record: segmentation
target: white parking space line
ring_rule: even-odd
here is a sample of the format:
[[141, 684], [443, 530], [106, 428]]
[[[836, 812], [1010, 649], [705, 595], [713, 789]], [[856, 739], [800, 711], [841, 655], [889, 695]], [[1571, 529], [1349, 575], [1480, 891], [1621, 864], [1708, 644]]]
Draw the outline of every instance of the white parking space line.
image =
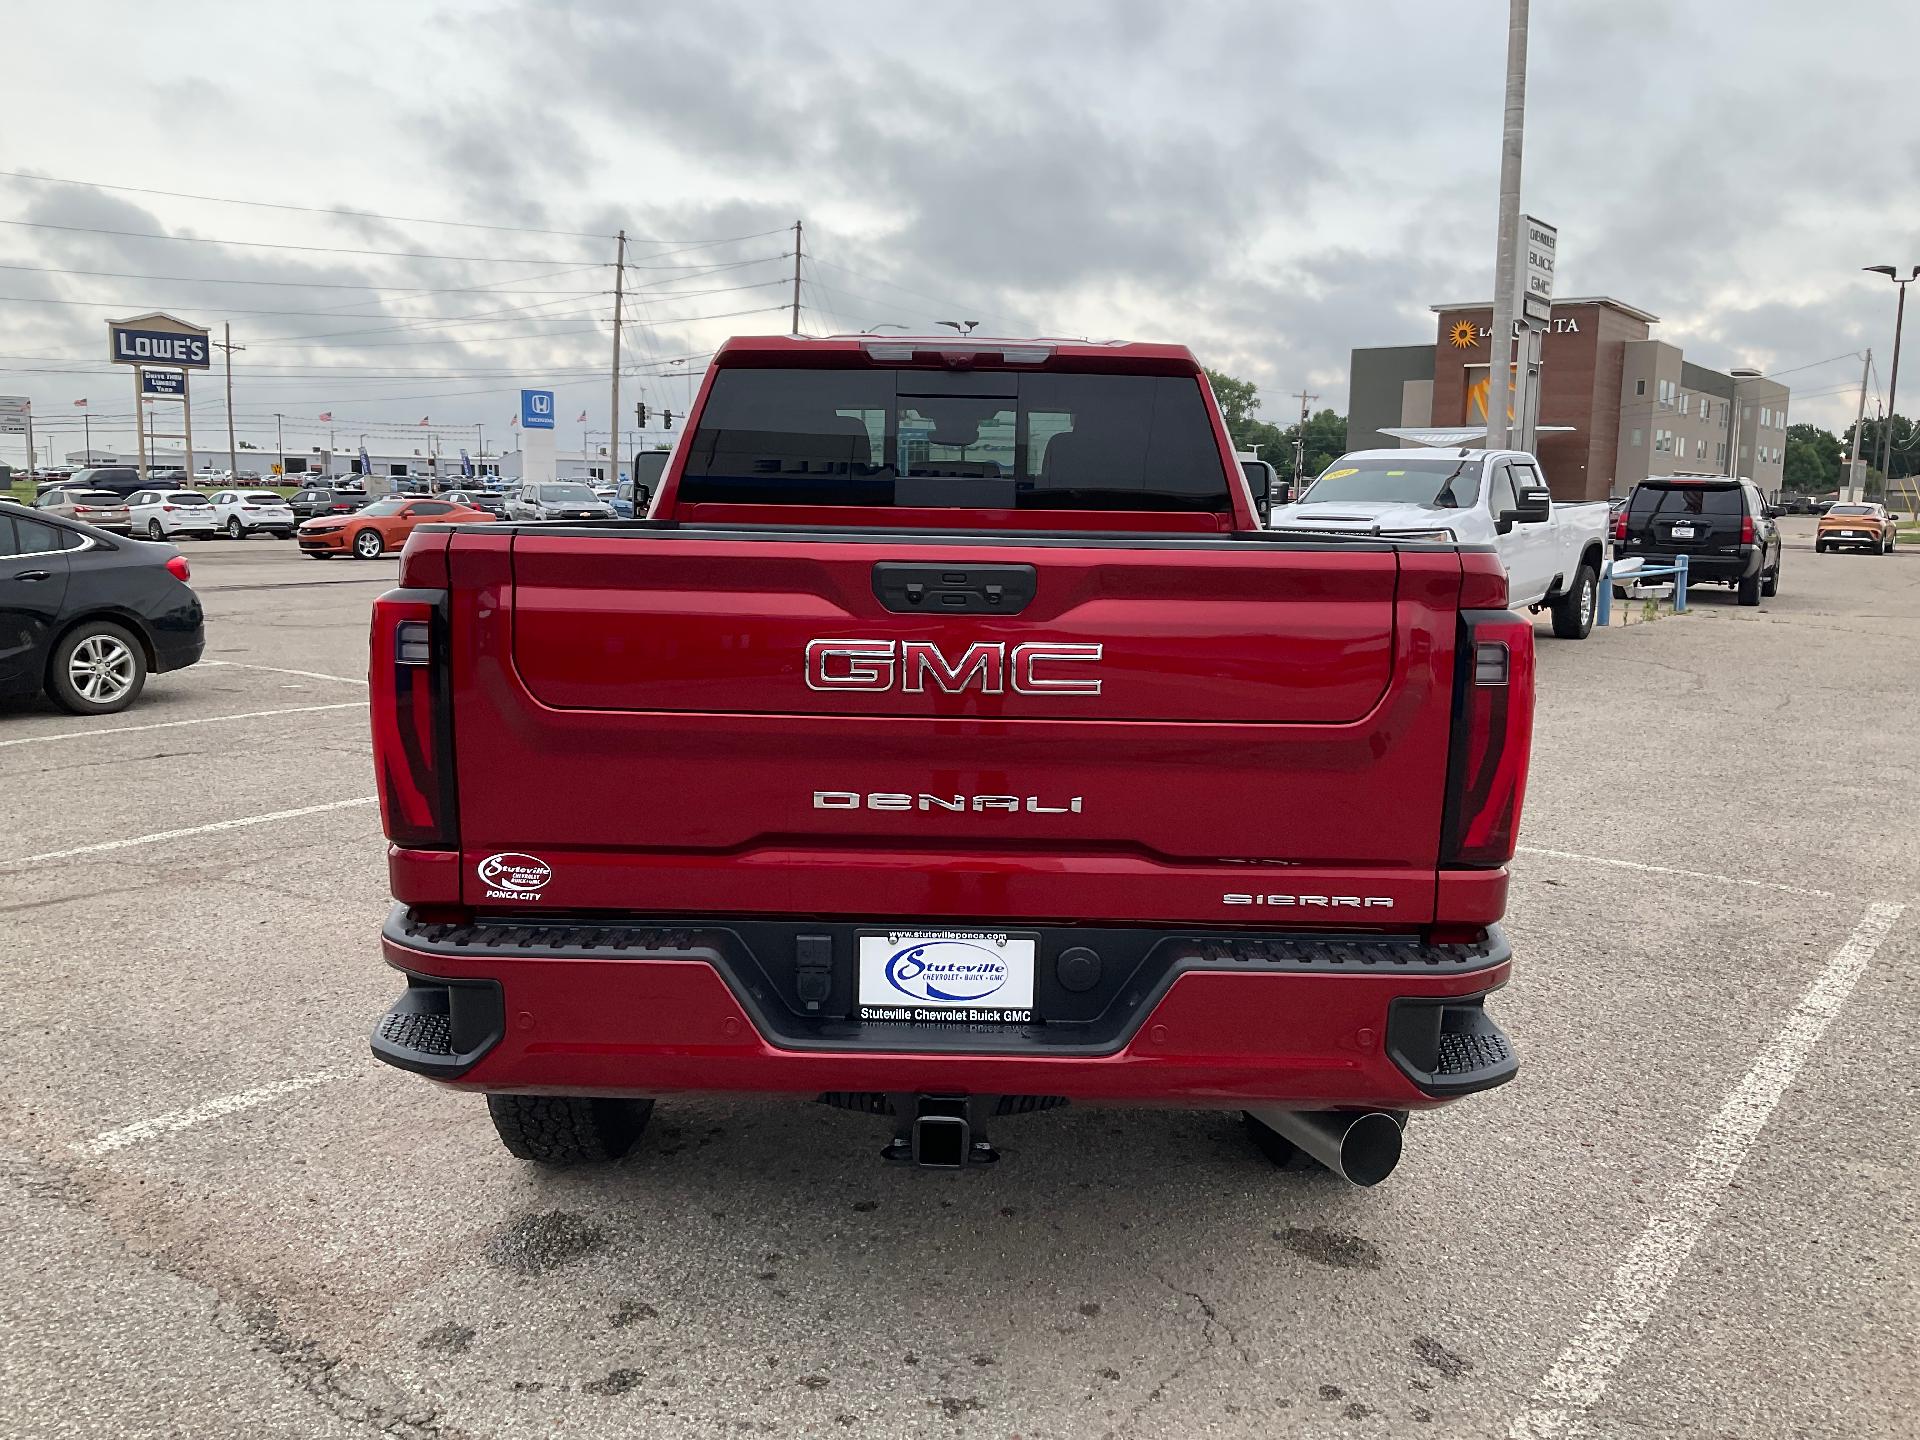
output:
[[189, 827], [26, 856], [0, 857], [0, 869], [83, 856], [292, 819], [350, 808], [374, 805], [378, 797], [365, 796], [343, 800], [242, 817]]
[[1548, 1440], [1572, 1434], [1606, 1393], [1612, 1379], [1646, 1329], [1752, 1145], [1905, 908], [1901, 903], [1874, 903], [1812, 982], [1785, 1023], [1768, 1041], [1694, 1146], [1682, 1181], [1653, 1214], [1571, 1341], [1545, 1376], [1529, 1407], [1512, 1421], [1509, 1440]]
[[204, 659], [198, 663], [204, 666], [217, 666], [229, 668], [240, 668], [271, 673], [328, 681], [365, 687], [369, 683], [365, 678], [345, 677], [319, 672], [216, 659]]
[[94, 1157], [259, 1105], [271, 1099], [345, 1078], [352, 1071], [336, 1069], [295, 1076], [232, 1094], [216, 1097], [184, 1109], [168, 1112], [107, 1131], [88, 1140], [72, 1144], [69, 1148], [83, 1155]]
[[1573, 861], [1658, 875], [1708, 881], [1728, 885], [1829, 899], [1837, 898], [1836, 892], [1781, 883], [1644, 863], [1615, 858], [1522, 845], [1516, 848], [1516, 854]]
[[347, 709], [366, 709], [365, 702], [355, 701], [280, 708], [252, 712], [57, 733], [0, 740], [0, 748], [92, 738], [98, 736], [158, 730], [248, 720], [294, 714]]

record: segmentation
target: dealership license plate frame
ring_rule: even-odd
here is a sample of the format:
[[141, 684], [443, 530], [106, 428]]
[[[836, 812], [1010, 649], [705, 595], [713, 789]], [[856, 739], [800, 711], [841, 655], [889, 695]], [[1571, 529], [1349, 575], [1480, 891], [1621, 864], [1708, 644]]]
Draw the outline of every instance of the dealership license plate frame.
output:
[[1684, 523], [1676, 523], [1671, 528], [1671, 538], [1690, 540], [1697, 538], [1695, 525]]
[[[855, 1018], [865, 1022], [1015, 1026], [1041, 1023], [1034, 1003], [1041, 937], [1034, 931], [988, 931], [946, 927], [913, 926], [889, 930], [862, 929], [855, 936]], [[1005, 982], [988, 995], [967, 1003], [919, 998], [887, 986], [885, 967], [889, 957], [903, 947], [930, 941], [978, 947], [1005, 960], [1010, 971]]]

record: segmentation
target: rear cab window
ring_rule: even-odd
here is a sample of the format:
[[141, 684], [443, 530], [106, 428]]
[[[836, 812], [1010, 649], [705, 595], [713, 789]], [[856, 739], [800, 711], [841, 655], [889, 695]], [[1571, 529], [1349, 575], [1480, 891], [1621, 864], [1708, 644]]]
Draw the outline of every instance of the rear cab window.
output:
[[724, 369], [716, 376], [696, 431], [690, 438], [676, 503], [844, 507], [1229, 512], [1233, 506], [1207, 406], [1197, 377], [1024, 371], [770, 367]]

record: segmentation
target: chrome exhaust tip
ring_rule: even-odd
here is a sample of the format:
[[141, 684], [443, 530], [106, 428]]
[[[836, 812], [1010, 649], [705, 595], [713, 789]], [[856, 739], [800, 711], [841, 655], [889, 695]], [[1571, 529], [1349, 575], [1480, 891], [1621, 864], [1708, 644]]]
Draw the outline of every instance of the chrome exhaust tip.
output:
[[1295, 1111], [1272, 1107], [1253, 1107], [1246, 1114], [1308, 1154], [1333, 1173], [1359, 1187], [1371, 1187], [1387, 1179], [1398, 1165], [1403, 1149], [1403, 1117], [1387, 1111]]

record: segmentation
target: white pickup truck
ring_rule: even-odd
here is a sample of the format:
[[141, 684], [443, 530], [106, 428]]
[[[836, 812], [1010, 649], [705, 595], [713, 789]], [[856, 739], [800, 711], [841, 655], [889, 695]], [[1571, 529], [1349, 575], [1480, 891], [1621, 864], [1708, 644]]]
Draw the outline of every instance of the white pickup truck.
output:
[[1552, 501], [1537, 459], [1526, 451], [1452, 449], [1382, 449], [1351, 452], [1332, 462], [1295, 502], [1273, 508], [1270, 528], [1296, 530], [1376, 531], [1384, 535], [1447, 531], [1457, 540], [1495, 546], [1508, 572], [1510, 607], [1551, 611], [1554, 633], [1561, 638], [1586, 638], [1593, 625], [1599, 576], [1604, 562], [1608, 514], [1605, 502], [1559, 503]]

